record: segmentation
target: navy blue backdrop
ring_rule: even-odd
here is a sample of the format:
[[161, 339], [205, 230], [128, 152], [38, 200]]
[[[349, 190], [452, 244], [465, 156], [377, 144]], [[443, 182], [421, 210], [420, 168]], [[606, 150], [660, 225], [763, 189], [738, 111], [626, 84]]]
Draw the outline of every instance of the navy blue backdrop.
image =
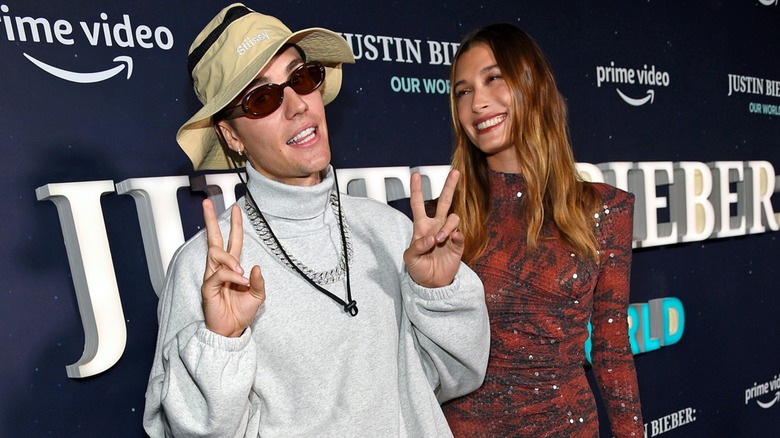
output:
[[[642, 217], [635, 240], [631, 301], [636, 311], [653, 308], [642, 321], [662, 330], [641, 338], [645, 351], [635, 355], [647, 436], [692, 437], [727, 436], [772, 437], [780, 435], [780, 296], [777, 292], [777, 227], [774, 165], [780, 164], [780, 6], [776, 0], [691, 1], [452, 1], [428, 4], [408, 0], [382, 2], [284, 0], [273, 2], [248, 1], [250, 7], [282, 18], [293, 30], [318, 25], [342, 33], [352, 44], [358, 63], [345, 67], [342, 93], [326, 108], [336, 169], [448, 165], [451, 143], [448, 100], [444, 85], [453, 48], [469, 30], [495, 21], [514, 22], [533, 36], [549, 57], [569, 107], [571, 131], [577, 162], [599, 164], [606, 180], [636, 193], [650, 211]], [[181, 229], [186, 238], [203, 226], [199, 206], [204, 193], [187, 188], [191, 165], [174, 140], [176, 130], [198, 107], [184, 66], [190, 42], [207, 21], [227, 3], [201, 0], [146, 2], [3, 0], [0, 4], [0, 144], [5, 158], [0, 162], [4, 231], [0, 236], [4, 286], [0, 294], [0, 436], [144, 436], [141, 424], [145, 390], [154, 349], [157, 323], [153, 246], [141, 237], [148, 225], [135, 198], [114, 185], [133, 179], [184, 177], [185, 184], [174, 193]], [[685, 174], [663, 170], [684, 168], [687, 162], [704, 163], [699, 177], [713, 182], [709, 215], [689, 197], [675, 204]], [[118, 346], [121, 357], [103, 370], [78, 376], [67, 368], [96, 347]], [[117, 288], [121, 312], [83, 305], [84, 299], [112, 295], [100, 286], [80, 295], [84, 269]], [[124, 342], [111, 337], [86, 342], [96, 336], [89, 308], [127, 330]], [[686, 240], [680, 214], [686, 203], [697, 218], [709, 218], [712, 232]], [[109, 251], [94, 264], [79, 269], [79, 252], [104, 232]], [[83, 212], [89, 236], [67, 237], [76, 210]], [[667, 312], [645, 304], [675, 298], [680, 304]], [[89, 191], [100, 202], [89, 209], [77, 197]], [[617, 162], [629, 166], [631, 176], [622, 180]], [[641, 175], [657, 175], [655, 184], [643, 187]], [[662, 170], [640, 172], [647, 163]], [[674, 339], [660, 346], [664, 333]], [[390, 202], [403, 209], [405, 199]]]

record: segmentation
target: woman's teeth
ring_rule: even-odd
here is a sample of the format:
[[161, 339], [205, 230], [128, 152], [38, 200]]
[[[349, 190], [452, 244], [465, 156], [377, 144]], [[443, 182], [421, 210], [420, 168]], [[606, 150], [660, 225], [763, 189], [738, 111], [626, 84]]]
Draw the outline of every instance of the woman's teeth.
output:
[[500, 115], [479, 123], [476, 126], [478, 130], [483, 130], [490, 127], [494, 126], [502, 122], [506, 119], [506, 115], [504, 114], [505, 115]]

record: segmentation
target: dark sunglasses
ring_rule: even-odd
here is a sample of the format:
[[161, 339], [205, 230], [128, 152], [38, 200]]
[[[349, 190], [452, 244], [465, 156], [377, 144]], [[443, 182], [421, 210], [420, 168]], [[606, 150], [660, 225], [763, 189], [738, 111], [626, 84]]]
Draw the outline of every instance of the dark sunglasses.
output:
[[222, 119], [232, 119], [244, 116], [251, 119], [257, 119], [265, 117], [273, 113], [282, 105], [284, 98], [284, 88], [288, 86], [299, 95], [307, 95], [320, 87], [325, 79], [325, 66], [318, 61], [310, 61], [303, 64], [294, 69], [286, 82], [279, 84], [266, 84], [256, 88], [246, 94], [238, 105], [223, 109], [220, 115]]

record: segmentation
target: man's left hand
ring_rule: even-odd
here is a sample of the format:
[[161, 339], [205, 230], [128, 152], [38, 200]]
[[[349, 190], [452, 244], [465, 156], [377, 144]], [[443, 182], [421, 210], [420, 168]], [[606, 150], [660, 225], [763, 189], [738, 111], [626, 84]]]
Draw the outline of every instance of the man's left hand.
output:
[[440, 195], [434, 218], [429, 217], [426, 213], [422, 190], [422, 176], [416, 172], [412, 174], [410, 183], [411, 187], [410, 201], [413, 220], [413, 236], [409, 247], [404, 253], [404, 260], [411, 278], [421, 286], [432, 288], [442, 287], [451, 284], [458, 269], [464, 249], [464, 236], [458, 229], [460, 218], [454, 214], [448, 214], [460, 173], [456, 170], [451, 170]]

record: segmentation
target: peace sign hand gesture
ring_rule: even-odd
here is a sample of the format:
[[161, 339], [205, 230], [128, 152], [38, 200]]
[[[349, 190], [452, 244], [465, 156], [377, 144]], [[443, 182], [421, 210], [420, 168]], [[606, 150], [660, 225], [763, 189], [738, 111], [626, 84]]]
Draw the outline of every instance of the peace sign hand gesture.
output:
[[464, 236], [458, 229], [460, 219], [456, 214], [448, 214], [460, 173], [456, 170], [451, 170], [448, 176], [438, 202], [435, 215], [432, 219], [426, 213], [423, 198], [421, 176], [416, 172], [411, 175], [411, 194], [410, 201], [413, 219], [413, 234], [412, 241], [403, 256], [410, 276], [418, 284], [425, 287], [433, 288], [446, 286], [452, 283], [459, 266], [464, 249]]
[[208, 244], [208, 250], [203, 284], [201, 288], [203, 309], [206, 327], [211, 331], [226, 337], [239, 337], [252, 321], [258, 309], [265, 299], [264, 281], [258, 265], [252, 268], [248, 279], [243, 276], [245, 270], [239, 265], [243, 241], [242, 220], [240, 209], [236, 204], [231, 207], [230, 231], [226, 251], [224, 248], [222, 235], [219, 227], [215, 210], [211, 201], [207, 199], [202, 203]]

